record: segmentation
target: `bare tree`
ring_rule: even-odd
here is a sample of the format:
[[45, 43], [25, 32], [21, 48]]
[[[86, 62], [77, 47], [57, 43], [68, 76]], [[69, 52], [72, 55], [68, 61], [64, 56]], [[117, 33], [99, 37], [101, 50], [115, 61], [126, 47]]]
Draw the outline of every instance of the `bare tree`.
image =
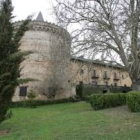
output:
[[[103, 61], [108, 60], [120, 65], [128, 71], [133, 83], [133, 88], [136, 90], [140, 90], [140, 55], [139, 34], [139, 28], [140, 30], [139, 23], [140, 19], [139, 18], [140, 12], [139, 8], [140, 4], [139, 0], [55, 0], [57, 4], [54, 8], [55, 13], [58, 21], [59, 21], [60, 25], [66, 28], [73, 28], [72, 33], [71, 32], [73, 39], [72, 43], [73, 43], [72, 49], [74, 54], [81, 53], [88, 55], [92, 58], [96, 59], [96, 56], [100, 57]], [[79, 28], [74, 29], [74, 25]]]
[[67, 86], [69, 78], [68, 79], [69, 75], [69, 67], [68, 67], [70, 60], [69, 45], [66, 45], [65, 43], [65, 39], [61, 40], [60, 41], [58, 37], [58, 43], [56, 40], [55, 42], [52, 36], [51, 42], [49, 48], [49, 56], [46, 56], [46, 52], [39, 52], [39, 54], [46, 62], [47, 60], [47, 65], [44, 65], [44, 69], [46, 69], [47, 73], [47, 75], [43, 82], [42, 87], [41, 85], [42, 94], [46, 95], [49, 98], [54, 98], [57, 93], [65, 92], [64, 91], [64, 89], [68, 87]]

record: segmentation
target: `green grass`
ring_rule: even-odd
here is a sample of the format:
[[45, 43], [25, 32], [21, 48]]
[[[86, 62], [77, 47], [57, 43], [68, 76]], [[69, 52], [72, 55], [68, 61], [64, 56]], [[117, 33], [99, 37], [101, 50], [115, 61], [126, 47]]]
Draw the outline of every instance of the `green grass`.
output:
[[97, 111], [93, 111], [89, 104], [84, 102], [80, 102], [78, 103], [69, 103], [53, 105], [43, 106], [32, 109], [33, 108], [16, 108], [12, 109], [13, 113], [13, 117], [10, 119], [4, 122], [0, 125], [0, 131], [9, 129], [10, 133], [0, 137], [0, 140], [140, 140], [140, 113], [133, 113], [129, 112], [125, 106]]

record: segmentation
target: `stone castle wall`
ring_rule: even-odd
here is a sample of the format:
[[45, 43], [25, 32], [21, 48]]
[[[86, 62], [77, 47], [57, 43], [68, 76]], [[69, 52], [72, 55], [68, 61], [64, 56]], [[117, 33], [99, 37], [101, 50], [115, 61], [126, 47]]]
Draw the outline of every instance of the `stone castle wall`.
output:
[[[19, 96], [21, 87], [27, 87], [27, 93], [29, 93], [32, 89], [37, 95], [36, 99], [41, 100], [45, 100], [52, 99], [50, 96], [51, 91], [49, 89], [54, 86], [57, 90], [53, 99], [59, 99], [66, 98], [76, 94], [75, 91], [75, 87], [81, 80], [84, 84], [88, 84], [109, 85], [126, 86], [130, 87], [132, 83], [128, 73], [117, 67], [112, 67], [98, 64], [90, 63], [85, 62], [87, 61], [82, 61], [71, 59], [70, 52], [71, 42], [71, 38], [68, 32], [62, 28], [53, 24], [46, 22], [31, 21], [30, 25], [30, 30], [26, 32], [21, 41], [21, 45], [20, 47], [21, 51], [32, 51], [33, 53], [27, 56], [25, 60], [21, 64], [21, 78], [25, 79], [28, 78], [34, 79], [36, 81], [26, 83], [21, 85], [17, 88], [14, 96], [12, 101], [17, 101], [27, 99], [27, 96]], [[21, 25], [22, 21], [14, 24], [16, 30]], [[104, 78], [104, 71], [107, 71], [108, 78]], [[114, 80], [114, 72], [118, 76]], [[96, 75], [94, 75], [94, 71], [96, 71]]]
[[[57, 92], [55, 98], [56, 99], [61, 98], [65, 98], [69, 96], [70, 96], [71, 90], [70, 85], [68, 81], [70, 79], [69, 76], [69, 71], [68, 67], [70, 62], [70, 50], [71, 40], [70, 36], [67, 31], [55, 25], [45, 22], [40, 22], [34, 21], [30, 23], [30, 30], [26, 32], [21, 41], [21, 45], [20, 47], [21, 51], [32, 51], [33, 53], [27, 56], [25, 60], [25, 61], [22, 62], [21, 67], [22, 68], [21, 73], [21, 78], [28, 78], [35, 79], [35, 82], [30, 82], [19, 86], [27, 86], [28, 87], [28, 91], [29, 93], [31, 89], [32, 90], [38, 94], [37, 99], [47, 99], [50, 97], [48, 89], [52, 87], [56, 87], [57, 88]], [[19, 93], [20, 87], [17, 87], [15, 95], [13, 99], [14, 101], [22, 99], [23, 98], [19, 96]], [[15, 29], [19, 27], [21, 23], [22, 22], [19, 22], [15, 23]]]

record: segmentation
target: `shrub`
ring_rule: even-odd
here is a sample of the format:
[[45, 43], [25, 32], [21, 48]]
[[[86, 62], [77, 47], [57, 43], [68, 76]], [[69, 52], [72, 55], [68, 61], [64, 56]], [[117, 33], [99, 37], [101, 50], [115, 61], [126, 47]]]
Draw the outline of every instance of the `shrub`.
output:
[[33, 100], [36, 98], [36, 93], [32, 90], [28, 93], [27, 97], [30, 98], [28, 99], [32, 101]]
[[81, 100], [78, 100], [74, 97], [70, 97], [65, 99], [51, 100], [33, 100], [31, 103], [30, 100], [26, 100], [22, 101], [12, 102], [11, 105], [12, 108], [19, 107], [28, 107], [37, 106], [35, 107], [40, 106], [41, 106], [53, 104], [67, 103], [72, 102], [77, 102]]
[[100, 87], [96, 86], [88, 85], [84, 85], [83, 88], [82, 93], [83, 97], [85, 97], [90, 96], [94, 94], [98, 94], [102, 93], [102, 89]]
[[[35, 99], [37, 95], [36, 94], [32, 89], [28, 94], [27, 96], [29, 100], [30, 104], [31, 107], [34, 108], [36, 107], [36, 105], [34, 101], [34, 99]], [[26, 105], [26, 102], [25, 103]]]
[[96, 110], [107, 108], [114, 107], [126, 104], [126, 99], [125, 94], [121, 93], [115, 93], [117, 94], [111, 93], [107, 93], [109, 94], [99, 94], [91, 95], [93, 96], [89, 97], [89, 101], [93, 109]]
[[[130, 87], [123, 86], [125, 87], [110, 86], [106, 86], [96, 85], [86, 84], [88, 85], [84, 84], [82, 86], [82, 98], [87, 98], [88, 96], [92, 96], [94, 94], [109, 93], [123, 93], [121, 92], [126, 93], [132, 90], [131, 89]], [[77, 95], [79, 95], [79, 91], [77, 89]]]
[[140, 92], [134, 91], [129, 92], [126, 96], [126, 103], [129, 109], [133, 112], [140, 112]]

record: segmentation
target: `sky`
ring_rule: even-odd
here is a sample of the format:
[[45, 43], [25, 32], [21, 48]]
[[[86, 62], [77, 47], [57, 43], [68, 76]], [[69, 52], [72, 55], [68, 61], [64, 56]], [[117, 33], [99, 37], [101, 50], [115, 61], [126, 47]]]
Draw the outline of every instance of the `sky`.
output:
[[54, 4], [54, 0], [12, 0], [13, 6], [14, 6], [14, 10], [13, 14], [16, 16], [14, 20], [16, 21], [18, 20], [22, 20], [26, 18], [27, 18], [28, 15], [32, 15], [33, 13], [34, 17], [35, 19], [36, 17], [40, 11], [41, 11], [45, 20], [46, 21], [50, 22], [54, 22], [55, 20], [54, 16], [52, 15], [53, 11], [52, 5]]
[[[13, 13], [15, 17], [14, 21], [22, 20], [26, 19], [29, 15], [34, 15], [34, 18], [32, 19], [35, 19], [40, 11], [41, 11], [46, 22], [47, 21], [52, 23], [56, 23], [55, 20], [55, 16], [53, 14], [53, 5], [55, 4], [55, 0], [12, 0], [13, 6], [14, 6], [14, 10]], [[79, 27], [79, 23], [78, 25], [70, 26], [70, 28], [68, 28], [69, 33], [70, 32], [74, 29], [77, 29]]]

